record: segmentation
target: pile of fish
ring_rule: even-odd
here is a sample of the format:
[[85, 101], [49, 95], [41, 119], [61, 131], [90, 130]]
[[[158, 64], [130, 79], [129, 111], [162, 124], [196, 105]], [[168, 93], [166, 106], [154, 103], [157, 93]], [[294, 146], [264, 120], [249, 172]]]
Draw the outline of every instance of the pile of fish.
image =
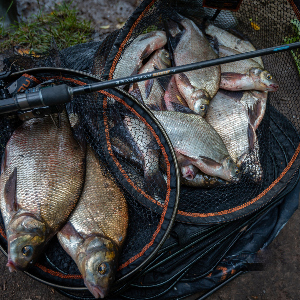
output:
[[0, 182], [1, 196], [1, 211], [5, 226], [8, 246], [8, 261], [7, 265], [11, 271], [18, 270], [24, 270], [37, 259], [50, 239], [56, 234], [61, 245], [76, 263], [83, 277], [86, 286], [96, 298], [102, 298], [106, 296], [114, 279], [118, 264], [118, 259], [126, 234], [128, 222], [127, 204], [123, 194], [111, 176], [105, 171], [105, 167], [96, 157], [92, 149], [79, 138], [81, 134], [76, 134], [76, 116], [71, 114], [72, 128], [65, 110], [62, 114], [25, 121], [20, 127], [15, 130], [7, 144], [2, 162]]
[[[259, 148], [256, 131], [265, 114], [268, 93], [278, 89], [278, 83], [268, 71], [264, 69], [261, 57], [243, 60], [205, 68], [156, 79], [151, 79], [122, 87], [150, 109], [166, 131], [174, 147], [181, 172], [181, 183], [189, 186], [206, 188], [237, 181], [241, 178], [242, 174], [246, 174], [256, 182], [261, 182], [263, 174], [259, 158]], [[140, 35], [125, 49], [115, 69], [114, 78], [122, 77], [165, 69], [171, 66], [179, 66], [247, 52], [255, 50], [254, 46], [249, 42], [211, 24], [206, 24], [202, 31], [192, 20], [179, 15], [166, 21], [165, 31], [154, 31]], [[148, 153], [141, 154], [144, 163], [150, 159]], [[137, 144], [141, 144], [143, 138], [133, 137]], [[151, 151], [152, 161], [158, 161], [158, 157]], [[128, 118], [124, 118], [124, 123], [128, 124]]]
[[[89, 290], [97, 298], [106, 296], [113, 281], [118, 264], [118, 257], [125, 239], [128, 223], [128, 215], [126, 199], [110, 174], [105, 171], [105, 165], [98, 160], [93, 151], [84, 141], [78, 131], [78, 118], [73, 113], [64, 113], [25, 121], [12, 135], [6, 146], [1, 168], [0, 186], [1, 192], [0, 205], [6, 231], [8, 247], [8, 266], [10, 270], [24, 270], [37, 259], [50, 239], [56, 234], [61, 245], [76, 263]], [[179, 74], [159, 79], [153, 79], [122, 87], [149, 108], [165, 129], [174, 147], [181, 172], [181, 184], [197, 187], [211, 187], [240, 180], [241, 173], [247, 173], [258, 183], [263, 176], [259, 158], [259, 148], [256, 131], [263, 118], [266, 109], [267, 93], [278, 89], [278, 83], [264, 67], [261, 58], [257, 57]], [[122, 77], [165, 69], [172, 65], [179, 66], [255, 50], [251, 43], [211, 24], [202, 31], [189, 19], [177, 15], [176, 20], [168, 19], [166, 31], [154, 31], [138, 36], [125, 50], [115, 69], [114, 78]], [[111, 134], [112, 148], [132, 164], [138, 164], [143, 171], [144, 189], [157, 198], [162, 198], [167, 189], [163, 171], [165, 166], [160, 156], [160, 150], [148, 126], [131, 114], [121, 116], [121, 122], [113, 121], [114, 130], [126, 131], [126, 135]]]

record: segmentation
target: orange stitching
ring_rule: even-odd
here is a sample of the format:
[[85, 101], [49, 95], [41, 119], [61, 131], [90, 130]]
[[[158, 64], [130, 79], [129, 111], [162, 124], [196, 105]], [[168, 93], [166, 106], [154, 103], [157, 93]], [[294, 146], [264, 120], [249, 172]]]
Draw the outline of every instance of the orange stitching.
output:
[[29, 78], [38, 84], [41, 82], [36, 78], [33, 76], [26, 73], [25, 72], [22, 76]]
[[6, 235], [1, 226], [0, 227], [0, 233], [2, 236], [3, 237], [6, 239], [7, 239]]
[[43, 266], [37, 263], [34, 265], [39, 268], [43, 271], [50, 274], [50, 275], [55, 276], [66, 279], [83, 279], [82, 275], [75, 275], [63, 274], [59, 272], [55, 271], [54, 271]]
[[294, 2], [295, 1], [290, 0], [286, 0], [289, 2], [293, 9], [295, 14], [296, 14], [296, 15], [298, 19], [299, 21], [300, 19], [300, 13], [297, 7]]

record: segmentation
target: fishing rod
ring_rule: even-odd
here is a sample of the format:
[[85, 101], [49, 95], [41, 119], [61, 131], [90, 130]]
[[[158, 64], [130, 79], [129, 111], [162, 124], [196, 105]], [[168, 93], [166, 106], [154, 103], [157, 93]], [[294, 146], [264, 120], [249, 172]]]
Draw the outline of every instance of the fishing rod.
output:
[[28, 93], [19, 93], [12, 97], [10, 95], [5, 89], [0, 90], [0, 110], [0, 114], [6, 114], [19, 111], [24, 111], [44, 107], [49, 107], [66, 103], [71, 101], [73, 96], [95, 92], [101, 90], [123, 86], [127, 84], [180, 73], [213, 66], [266, 55], [282, 52], [300, 47], [300, 41], [286, 45], [282, 45], [253, 51], [234, 55], [185, 65], [172, 67], [147, 73], [139, 74], [132, 76], [95, 83], [82, 86], [70, 87], [65, 84], [54, 86], [52, 86]]

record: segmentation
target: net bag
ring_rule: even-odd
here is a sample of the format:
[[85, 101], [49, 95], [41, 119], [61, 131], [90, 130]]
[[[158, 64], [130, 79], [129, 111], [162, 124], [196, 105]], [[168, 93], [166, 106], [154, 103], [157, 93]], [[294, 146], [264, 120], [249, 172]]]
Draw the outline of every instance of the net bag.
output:
[[[294, 175], [299, 166], [298, 152], [299, 148], [299, 126], [297, 114], [298, 110], [299, 74], [293, 58], [298, 52], [290, 53], [289, 51], [262, 57], [264, 68], [276, 77], [279, 83], [279, 90], [275, 92], [269, 92], [266, 111], [263, 120], [256, 131], [259, 147], [259, 155], [263, 176], [261, 182], [254, 182], [247, 170], [255, 163], [251, 158], [245, 167], [246, 171], [237, 184], [229, 184], [209, 189], [187, 187], [182, 184], [179, 205], [176, 221], [199, 224], [209, 224], [230, 221], [247, 215], [261, 208], [268, 203], [281, 191]], [[203, 22], [208, 21], [235, 34], [243, 39], [249, 40], [257, 50], [282, 44], [294, 34], [292, 20], [297, 19], [298, 11], [293, 10], [294, 6], [287, 1], [276, 4], [276, 10], [273, 4], [264, 6], [247, 1], [243, 1], [237, 12], [221, 11], [214, 20], [209, 20], [216, 11], [202, 6], [202, 1], [177, 1], [144, 1], [127, 22], [118, 35], [105, 65], [103, 76], [105, 80], [119, 78], [123, 55], [136, 38], [142, 34], [154, 30], [166, 30], [165, 23], [177, 13], [194, 21], [199, 27], [203, 29]], [[257, 23], [261, 24], [259, 30], [255, 30], [249, 19], [258, 14]], [[280, 26], [280, 33], [272, 34]], [[280, 152], [284, 153], [284, 158], [281, 156]]]
[[[129, 223], [126, 242], [123, 246], [114, 288], [118, 287], [136, 273], [151, 260], [167, 236], [175, 217], [178, 198], [178, 186], [176, 174], [175, 157], [167, 136], [162, 128], [153, 118], [149, 112], [144, 108], [131, 96], [119, 89], [109, 89], [96, 93], [74, 97], [67, 109], [69, 113], [78, 115], [80, 122], [80, 131], [87, 142], [106, 166], [108, 172], [116, 178], [118, 184], [123, 191], [128, 204]], [[60, 245], [56, 237], [54, 237], [36, 264], [27, 271], [30, 276], [55, 287], [70, 287], [86, 290], [82, 277], [75, 263]], [[22, 89], [23, 81], [29, 80], [31, 89], [45, 88], [49, 85], [65, 83], [71, 86], [84, 85], [99, 81], [97, 77], [85, 73], [67, 69], [43, 67], [15, 73], [7, 83], [7, 86], [13, 86], [16, 91]], [[144, 167], [144, 160], [138, 155], [131, 157], [131, 149], [121, 147], [135, 147], [125, 126], [120, 126], [126, 116], [138, 124], [137, 137], [141, 139], [141, 143], [148, 143], [157, 156], [157, 161], [147, 160]], [[1, 117], [1, 150], [3, 155], [7, 141], [13, 132], [22, 122], [14, 117]], [[158, 188], [156, 177], [149, 176], [145, 179], [143, 168], [151, 168], [155, 164], [158, 168], [156, 175], [159, 181], [161, 176], [158, 164], [160, 158], [167, 166], [164, 174], [167, 178], [163, 183], [164, 190]], [[5, 231], [2, 218], [1, 220], [1, 246], [5, 254], [7, 248]], [[143, 205], [147, 201], [153, 203], [153, 208]], [[26, 113], [21, 118], [26, 121]], [[31, 91], [24, 88], [24, 92]]]

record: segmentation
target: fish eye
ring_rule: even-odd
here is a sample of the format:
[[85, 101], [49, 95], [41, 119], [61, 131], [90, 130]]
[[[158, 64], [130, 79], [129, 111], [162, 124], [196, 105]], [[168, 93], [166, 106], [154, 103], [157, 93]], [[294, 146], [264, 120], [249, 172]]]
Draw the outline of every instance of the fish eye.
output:
[[167, 58], [171, 57], [170, 56], [168, 52], [165, 52], [165, 57]]
[[266, 78], [270, 80], [272, 79], [272, 76], [269, 74], [267, 74]]
[[29, 245], [25, 246], [24, 246], [21, 251], [22, 251], [23, 256], [26, 256], [27, 257], [32, 255], [33, 251], [33, 250], [32, 246], [27, 246]]
[[239, 169], [236, 169], [235, 171], [235, 175], [236, 173], [237, 175], [240, 173]]
[[106, 263], [102, 263], [98, 266], [98, 270], [99, 274], [103, 275], [107, 273], [108, 268]]
[[205, 105], [201, 105], [200, 108], [200, 110], [204, 111], [205, 109]]

